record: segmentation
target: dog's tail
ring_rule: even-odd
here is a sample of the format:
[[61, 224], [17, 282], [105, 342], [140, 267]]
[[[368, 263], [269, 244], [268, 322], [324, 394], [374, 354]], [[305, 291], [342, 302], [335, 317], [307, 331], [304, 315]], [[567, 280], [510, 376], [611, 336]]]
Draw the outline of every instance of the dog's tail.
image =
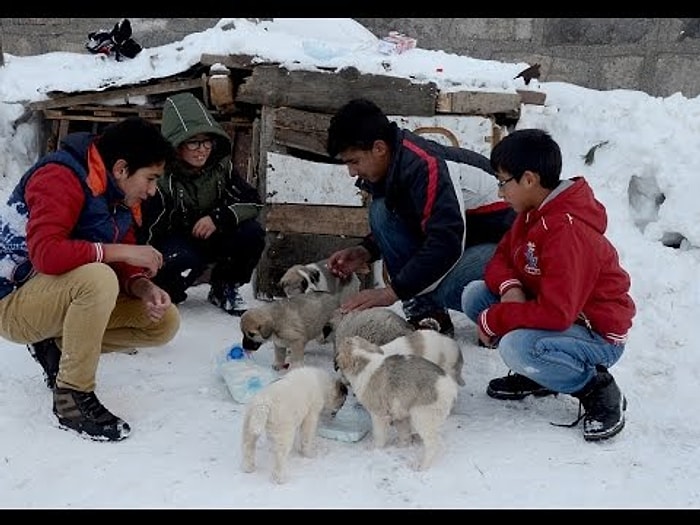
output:
[[260, 436], [264, 432], [267, 420], [269, 415], [270, 407], [266, 405], [252, 405], [246, 413], [246, 416], [244, 421], [244, 425], [248, 432], [256, 436]]

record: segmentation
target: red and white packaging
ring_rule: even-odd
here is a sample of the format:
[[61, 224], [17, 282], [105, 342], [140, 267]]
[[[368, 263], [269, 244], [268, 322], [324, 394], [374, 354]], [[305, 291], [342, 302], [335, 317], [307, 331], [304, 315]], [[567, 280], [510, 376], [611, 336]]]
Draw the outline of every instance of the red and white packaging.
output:
[[378, 44], [378, 50], [380, 53], [388, 55], [393, 54], [400, 54], [408, 50], [415, 48], [417, 43], [416, 39], [407, 36], [397, 31], [390, 31], [388, 35], [380, 40]]

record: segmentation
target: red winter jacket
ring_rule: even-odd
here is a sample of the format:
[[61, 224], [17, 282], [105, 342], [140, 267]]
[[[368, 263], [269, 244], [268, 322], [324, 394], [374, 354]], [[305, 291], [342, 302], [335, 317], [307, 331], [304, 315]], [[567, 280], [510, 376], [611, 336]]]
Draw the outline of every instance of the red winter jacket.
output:
[[[27, 227], [27, 240], [29, 255], [35, 270], [48, 275], [59, 275], [88, 263], [102, 261], [104, 254], [102, 242], [136, 244], [134, 221], [140, 219], [140, 205], [126, 212], [134, 215], [129, 228], [122, 230], [116, 218], [117, 213], [124, 213], [123, 206], [119, 201], [108, 202], [108, 193], [116, 191], [94, 146], [90, 146], [90, 162], [87, 182], [88, 190], [82, 184], [75, 172], [67, 166], [56, 163], [49, 163], [36, 170], [28, 181], [25, 192], [25, 199], [30, 211]], [[86, 239], [76, 238], [74, 231], [87, 220], [86, 209], [87, 200], [86, 191], [90, 191], [90, 200], [105, 202], [96, 206], [89, 219], [102, 225], [105, 240], [96, 238]], [[137, 277], [144, 276], [144, 269], [123, 263], [109, 263], [118, 275], [121, 289], [128, 292], [131, 281]]]
[[624, 344], [636, 310], [629, 292], [630, 278], [627, 272], [620, 266], [617, 251], [604, 235], [607, 225], [607, 216], [604, 206], [596, 200], [588, 183], [580, 176], [559, 185], [536, 210], [519, 213], [513, 225], [498, 245], [495, 253], [485, 270], [486, 285], [494, 293], [502, 295], [512, 287], [522, 287], [527, 299], [524, 303], [506, 302], [493, 305], [480, 314], [478, 323], [486, 335], [499, 337], [515, 329], [526, 328], [560, 331], [568, 329], [578, 318], [588, 322], [593, 330], [614, 344]]

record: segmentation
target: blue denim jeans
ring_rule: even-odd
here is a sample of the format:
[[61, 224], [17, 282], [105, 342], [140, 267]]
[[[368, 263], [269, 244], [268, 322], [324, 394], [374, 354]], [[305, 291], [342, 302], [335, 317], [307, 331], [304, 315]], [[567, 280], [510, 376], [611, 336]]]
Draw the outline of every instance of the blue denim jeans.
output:
[[[490, 243], [471, 246], [466, 249], [457, 263], [441, 282], [435, 290], [403, 302], [404, 311], [408, 317], [429, 312], [436, 309], [449, 308], [457, 311], [461, 311], [461, 296], [464, 286], [471, 281], [483, 278], [485, 266], [495, 250], [496, 244]], [[402, 220], [387, 209], [384, 198], [373, 198], [369, 210], [369, 222], [374, 238], [380, 249], [389, 277], [396, 274], [420, 247], [420, 239], [411, 233]]]
[[[595, 365], [602, 365], [609, 368], [619, 360], [624, 350], [624, 345], [612, 344], [596, 333], [590, 331], [584, 326], [575, 324], [563, 331], [555, 331], [539, 329], [516, 329], [502, 336], [498, 342], [498, 350], [505, 364], [514, 372], [525, 376], [554, 391], [568, 394], [580, 391], [596, 374]], [[500, 297], [488, 290], [484, 280], [470, 282], [464, 289], [461, 298], [462, 310], [472, 321], [476, 322], [478, 315], [489, 306], [500, 301]]]

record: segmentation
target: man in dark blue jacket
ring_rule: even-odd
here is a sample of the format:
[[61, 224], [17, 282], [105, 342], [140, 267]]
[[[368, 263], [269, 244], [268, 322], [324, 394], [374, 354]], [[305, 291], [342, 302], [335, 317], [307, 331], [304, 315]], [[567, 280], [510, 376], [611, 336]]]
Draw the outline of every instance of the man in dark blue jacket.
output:
[[328, 266], [334, 274], [343, 277], [378, 259], [383, 259], [388, 278], [384, 288], [362, 290], [342, 304], [343, 310], [363, 309], [376, 306], [388, 306], [401, 299], [408, 320], [418, 328], [432, 328], [449, 335], [455, 331], [447, 309], [461, 311], [461, 293], [466, 283], [483, 278], [484, 267], [494, 252], [496, 244], [513, 221], [515, 212], [498, 197], [498, 190], [488, 158], [474, 151], [445, 145], [400, 128], [390, 121], [377, 105], [367, 99], [356, 99], [347, 103], [333, 116], [328, 132], [327, 152], [347, 165], [350, 176], [357, 177], [356, 186], [372, 196], [369, 211], [370, 233], [359, 245], [337, 251], [329, 257]]

